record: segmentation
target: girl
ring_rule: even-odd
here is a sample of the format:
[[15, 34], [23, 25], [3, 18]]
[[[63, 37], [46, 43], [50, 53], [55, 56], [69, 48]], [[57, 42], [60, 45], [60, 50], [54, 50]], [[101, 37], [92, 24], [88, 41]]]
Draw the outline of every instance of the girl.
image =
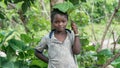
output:
[[[77, 68], [78, 66], [75, 60], [74, 55], [76, 55], [80, 53], [80, 43], [78, 31], [77, 27], [75, 23], [72, 23], [71, 26], [73, 31], [66, 29], [66, 28], [68, 21], [68, 17], [67, 13], [64, 13], [58, 10], [59, 9], [54, 9], [51, 13], [51, 22], [53, 29], [50, 33], [42, 38], [40, 43], [39, 44], [35, 49], [35, 53], [36, 57], [37, 57], [43, 61], [47, 63], [48, 63], [48, 68]], [[44, 49], [47, 49], [48, 51], [48, 57], [46, 57], [43, 53]]]

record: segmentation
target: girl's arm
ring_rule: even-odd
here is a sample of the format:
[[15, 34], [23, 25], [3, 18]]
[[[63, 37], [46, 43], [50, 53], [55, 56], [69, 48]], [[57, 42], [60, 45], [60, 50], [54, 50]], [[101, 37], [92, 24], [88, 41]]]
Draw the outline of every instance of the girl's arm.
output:
[[76, 54], [76, 55], [80, 53], [80, 49], [81, 47], [80, 43], [78, 30], [76, 25], [77, 24], [73, 23], [71, 25], [73, 31], [75, 35], [73, 47], [72, 49], [74, 54]]
[[45, 56], [44, 56], [42, 52], [37, 52], [39, 51], [35, 50], [35, 56], [40, 59], [46, 63], [48, 63], [49, 59]]

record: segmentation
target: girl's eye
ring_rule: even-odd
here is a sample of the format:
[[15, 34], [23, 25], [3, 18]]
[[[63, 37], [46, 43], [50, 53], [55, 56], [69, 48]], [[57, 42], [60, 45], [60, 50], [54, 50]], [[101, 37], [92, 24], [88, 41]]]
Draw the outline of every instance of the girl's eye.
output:
[[62, 21], [64, 23], [67, 21]]
[[55, 23], [58, 23], [58, 21], [55, 21]]

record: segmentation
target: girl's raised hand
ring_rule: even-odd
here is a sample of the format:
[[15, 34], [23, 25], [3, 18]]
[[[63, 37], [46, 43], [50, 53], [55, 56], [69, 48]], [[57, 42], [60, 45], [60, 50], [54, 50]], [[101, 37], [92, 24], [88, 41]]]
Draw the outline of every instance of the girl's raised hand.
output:
[[71, 22], [71, 27], [74, 33], [77, 34], [78, 34], [78, 29], [76, 24], [72, 21]]

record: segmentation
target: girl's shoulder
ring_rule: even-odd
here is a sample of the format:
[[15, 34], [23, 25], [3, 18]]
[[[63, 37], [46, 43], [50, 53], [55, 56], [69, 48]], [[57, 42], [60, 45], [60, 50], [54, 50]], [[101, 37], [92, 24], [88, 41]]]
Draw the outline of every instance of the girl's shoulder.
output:
[[49, 39], [49, 33], [45, 35], [44, 34], [43, 38], [48, 39]]

